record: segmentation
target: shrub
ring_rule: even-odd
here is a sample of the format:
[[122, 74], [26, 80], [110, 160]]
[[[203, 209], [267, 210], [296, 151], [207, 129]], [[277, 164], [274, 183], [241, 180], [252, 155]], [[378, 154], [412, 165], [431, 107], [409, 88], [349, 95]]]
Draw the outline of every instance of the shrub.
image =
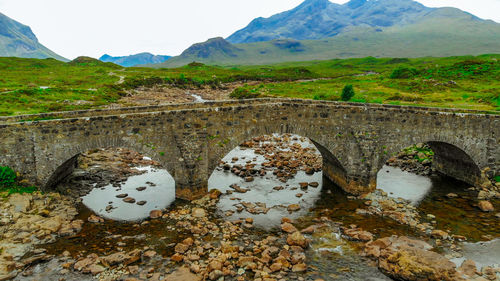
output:
[[343, 89], [342, 91], [341, 98], [342, 101], [349, 101], [355, 94], [354, 90], [352, 85], [346, 85]]
[[419, 71], [413, 68], [403, 67], [399, 67], [395, 69], [390, 76], [391, 79], [406, 79], [411, 78], [417, 75]]
[[499, 175], [494, 178], [494, 179], [496, 182], [500, 182], [500, 175]]
[[260, 94], [254, 90], [249, 90], [245, 88], [238, 88], [234, 90], [230, 95], [231, 98], [244, 99], [249, 99], [256, 98], [260, 96]]
[[0, 188], [5, 187], [9, 187], [13, 185], [17, 177], [15, 172], [9, 167], [4, 166], [0, 166]]

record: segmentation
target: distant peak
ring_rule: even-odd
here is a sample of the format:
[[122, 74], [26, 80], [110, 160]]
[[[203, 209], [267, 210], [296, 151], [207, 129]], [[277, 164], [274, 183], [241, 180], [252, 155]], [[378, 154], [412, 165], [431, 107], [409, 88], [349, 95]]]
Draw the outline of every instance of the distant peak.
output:
[[346, 4], [349, 8], [354, 9], [355, 9], [364, 5], [367, 1], [368, 0], [352, 0], [350, 1]]

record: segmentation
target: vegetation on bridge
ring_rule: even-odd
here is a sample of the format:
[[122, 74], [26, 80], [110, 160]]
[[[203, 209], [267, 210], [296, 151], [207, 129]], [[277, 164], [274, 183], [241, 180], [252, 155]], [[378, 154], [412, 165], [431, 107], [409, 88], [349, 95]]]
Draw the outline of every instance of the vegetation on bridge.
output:
[[357, 94], [350, 101], [377, 103], [450, 107], [485, 110], [500, 110], [500, 55], [484, 55], [476, 57], [420, 58], [415, 59], [397, 58], [369, 58], [300, 62], [262, 66], [246, 66], [220, 67], [194, 63], [178, 68], [170, 69], [124, 68], [111, 63], [105, 63], [89, 58], [82, 58], [66, 63], [51, 59], [0, 58], [0, 115], [9, 115], [98, 108], [113, 103], [119, 103], [122, 97], [131, 93], [131, 90], [143, 87], [147, 88], [160, 85], [182, 88], [194, 88], [207, 87], [215, 89], [225, 87], [224, 83], [241, 82], [242, 86], [234, 90], [231, 96], [235, 98], [278, 97], [291, 97], [326, 100], [341, 100], [342, 89], [347, 84], [352, 85]]

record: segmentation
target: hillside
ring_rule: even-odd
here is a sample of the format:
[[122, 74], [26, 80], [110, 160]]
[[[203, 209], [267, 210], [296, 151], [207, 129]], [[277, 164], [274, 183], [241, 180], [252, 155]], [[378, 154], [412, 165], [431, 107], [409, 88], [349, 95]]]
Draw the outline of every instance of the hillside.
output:
[[138, 65], [147, 64], [151, 64], [160, 63], [164, 62], [170, 58], [171, 56], [158, 55], [154, 55], [150, 53], [144, 52], [146, 53], [141, 53], [133, 55], [125, 56], [121, 56], [115, 57], [105, 54], [98, 59], [104, 62], [110, 62], [126, 67], [130, 67]]
[[13, 57], [36, 58], [54, 58], [63, 61], [67, 61], [67, 59], [63, 58], [39, 43], [38, 39], [32, 31], [31, 28], [16, 21], [0, 13], [0, 57]]
[[[416, 2], [408, 0], [382, 0], [376, 1], [354, 0], [342, 5], [334, 4], [326, 0], [307, 0], [296, 9], [273, 16], [267, 19], [256, 19], [246, 28], [235, 33], [226, 40], [218, 38], [194, 45], [179, 56], [174, 57], [163, 63], [149, 66], [154, 67], [175, 67], [185, 65], [193, 61], [216, 65], [250, 65], [334, 58], [351, 58], [371, 56], [376, 57], [409, 57], [477, 55], [487, 53], [498, 53], [500, 49], [500, 24], [490, 21], [480, 19], [470, 14], [454, 8], [428, 8]], [[212, 44], [215, 39], [222, 48], [218, 49]], [[299, 40], [310, 37], [322, 39], [310, 40]], [[253, 42], [231, 44], [235, 42]], [[340, 22], [346, 23], [341, 27]], [[350, 13], [338, 11], [351, 11]]]
[[296, 8], [273, 16], [269, 18], [258, 18], [254, 20], [245, 28], [236, 32], [226, 39], [232, 43], [248, 43], [266, 41], [277, 39], [313, 40], [336, 36], [344, 32], [349, 32], [351, 27], [367, 27], [382, 28], [411, 23], [421, 16], [434, 10], [412, 0], [381, 0], [377, 1], [359, 0], [353, 0], [343, 5], [336, 4], [326, 0], [306, 0]]
[[270, 97], [286, 97], [333, 100], [340, 100], [340, 93], [346, 84], [353, 85], [356, 93], [352, 102], [450, 107], [500, 112], [500, 55], [482, 55], [476, 56], [436, 58], [429, 57], [412, 59], [400, 58], [375, 58], [371, 57], [341, 60], [310, 61], [272, 65], [228, 67], [215, 67], [197, 63], [178, 68], [161, 69], [143, 68], [127, 68], [86, 57], [81, 57], [67, 63], [52, 59], [0, 58], [0, 115], [8, 115], [97, 108], [153, 105], [193, 100], [192, 94], [200, 95], [205, 99], [216, 99]]

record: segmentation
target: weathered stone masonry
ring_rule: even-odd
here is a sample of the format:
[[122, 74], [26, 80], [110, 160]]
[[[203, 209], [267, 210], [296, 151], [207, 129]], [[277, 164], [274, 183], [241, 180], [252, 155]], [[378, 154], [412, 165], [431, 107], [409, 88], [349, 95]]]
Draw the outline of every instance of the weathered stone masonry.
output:
[[[274, 133], [293, 133], [310, 138], [323, 154], [325, 175], [347, 191], [358, 194], [375, 189], [377, 172], [391, 155], [410, 145], [422, 142], [428, 143], [436, 153], [435, 166], [439, 171], [477, 186], [481, 181], [480, 170], [489, 167], [489, 176], [500, 175], [500, 116], [481, 114], [471, 111], [465, 113], [454, 110], [359, 104], [278, 99], [261, 99], [257, 100], [212, 102], [201, 104], [141, 107], [111, 110], [96, 110], [0, 118], [0, 165], [10, 165], [32, 183], [48, 188], [65, 174], [78, 154], [95, 148], [122, 147], [133, 149], [158, 161], [170, 172], [176, 181], [176, 190], [178, 197], [190, 199], [200, 196], [206, 192], [208, 178], [223, 157], [242, 142], [256, 136]], [[60, 118], [55, 120], [33, 121], [41, 118]]]

